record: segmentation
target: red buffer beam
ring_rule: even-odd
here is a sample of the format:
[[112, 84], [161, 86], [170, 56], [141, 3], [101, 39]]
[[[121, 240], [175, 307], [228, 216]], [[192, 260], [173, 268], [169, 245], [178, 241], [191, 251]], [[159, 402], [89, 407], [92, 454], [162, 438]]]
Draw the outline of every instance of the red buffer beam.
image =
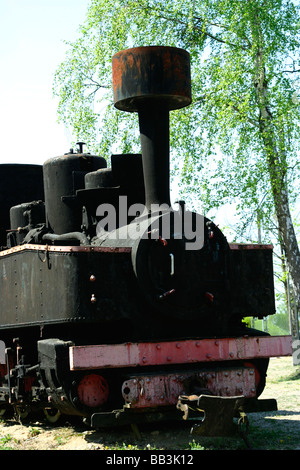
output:
[[254, 337], [244, 336], [237, 338], [227, 338], [158, 342], [124, 343], [125, 344], [103, 345], [71, 346], [69, 350], [70, 370], [79, 370], [128, 367], [164, 365], [169, 364], [191, 364], [199, 362], [213, 362], [233, 360], [240, 360], [286, 356], [292, 356], [292, 336], [274, 336]]

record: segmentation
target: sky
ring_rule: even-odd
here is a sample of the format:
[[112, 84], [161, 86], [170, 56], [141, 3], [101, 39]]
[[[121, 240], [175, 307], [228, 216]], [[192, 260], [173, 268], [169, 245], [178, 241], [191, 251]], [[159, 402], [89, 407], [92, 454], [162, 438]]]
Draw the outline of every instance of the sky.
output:
[[[64, 59], [68, 47], [63, 41], [73, 41], [79, 36], [78, 29], [84, 22], [90, 0], [0, 0], [0, 138], [1, 144], [0, 163], [19, 163], [42, 164], [50, 158], [61, 155], [69, 151], [73, 140], [69, 130], [62, 124], [57, 124], [57, 111], [58, 101], [53, 97], [52, 90], [54, 74], [60, 64]], [[176, 188], [173, 199], [177, 197]]]
[[52, 89], [54, 74], [59, 65], [64, 59], [67, 47], [64, 43], [65, 40], [75, 40], [79, 35], [78, 31], [79, 25], [83, 24], [90, 0], [0, 0], [0, 136], [1, 144], [0, 163], [19, 163], [42, 164], [48, 159], [66, 153], [70, 149], [72, 137], [64, 125], [57, 123], [57, 99], [53, 98]]

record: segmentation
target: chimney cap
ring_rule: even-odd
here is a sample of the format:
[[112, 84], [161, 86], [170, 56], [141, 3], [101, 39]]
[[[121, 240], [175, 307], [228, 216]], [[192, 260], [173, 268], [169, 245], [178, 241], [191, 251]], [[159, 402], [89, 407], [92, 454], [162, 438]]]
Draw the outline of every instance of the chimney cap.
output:
[[161, 46], [149, 46], [128, 49], [119, 52], [113, 56], [112, 61], [113, 81], [114, 103], [115, 107], [121, 110], [132, 112], [137, 112], [146, 100], [156, 100], [166, 102], [169, 110], [178, 109], [189, 105], [192, 101], [191, 92], [190, 56], [188, 52], [180, 48]]

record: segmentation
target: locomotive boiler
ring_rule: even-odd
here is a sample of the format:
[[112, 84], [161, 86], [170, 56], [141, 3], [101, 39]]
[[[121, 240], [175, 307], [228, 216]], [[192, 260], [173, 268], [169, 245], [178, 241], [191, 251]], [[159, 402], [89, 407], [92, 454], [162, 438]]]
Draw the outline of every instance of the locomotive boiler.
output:
[[154, 46], [129, 49], [118, 53], [112, 58], [114, 103], [119, 110], [138, 113], [142, 154], [112, 155], [109, 168], [105, 158], [84, 152], [83, 143], [78, 143], [78, 149], [48, 160], [42, 165], [0, 165], [0, 300], [0, 409], [4, 412], [10, 405], [21, 418], [34, 410], [43, 409], [48, 419], [54, 421], [61, 414], [82, 416], [94, 426], [166, 418], [182, 418], [184, 407], [178, 398], [194, 396], [237, 397], [250, 401], [256, 400], [263, 390], [269, 357], [290, 354], [289, 338], [273, 337], [246, 327], [242, 320], [249, 316], [262, 317], [275, 313], [272, 259], [272, 246], [229, 244], [221, 230], [209, 219], [186, 209], [183, 200], [171, 208], [169, 181], [169, 112], [189, 105], [192, 101], [189, 53], [179, 48]]

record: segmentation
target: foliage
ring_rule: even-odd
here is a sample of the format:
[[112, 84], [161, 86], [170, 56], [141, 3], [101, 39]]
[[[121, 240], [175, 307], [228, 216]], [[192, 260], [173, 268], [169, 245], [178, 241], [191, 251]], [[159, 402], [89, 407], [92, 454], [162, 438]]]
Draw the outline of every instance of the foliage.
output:
[[259, 122], [261, 110], [258, 104], [256, 91], [257, 69], [255, 62], [259, 42], [263, 42], [264, 64], [272, 116], [272, 132], [277, 146], [282, 147], [284, 158], [278, 161], [284, 171], [289, 190], [290, 201], [294, 202], [299, 190], [297, 181], [298, 173], [299, 104], [295, 98], [299, 66], [299, 28], [298, 7], [290, 0], [207, 0], [195, 1], [177, 0], [167, 1], [141, 0], [137, 2], [130, 0], [92, 0], [78, 40], [70, 44], [67, 56], [56, 72], [54, 90], [60, 99], [58, 112], [61, 119], [72, 126], [74, 139], [84, 139], [94, 151], [108, 157], [113, 152], [139, 151], [136, 115], [115, 110], [112, 103], [111, 58], [113, 54], [127, 47], [158, 44], [185, 48], [191, 53], [193, 104], [189, 108], [171, 113], [171, 143], [173, 173], [186, 199], [192, 204], [200, 199], [205, 213], [228, 202], [235, 202], [237, 215], [242, 215], [239, 236], [243, 236], [250, 223], [259, 223], [268, 229], [264, 235], [269, 238], [276, 226], [266, 150], [263, 144]]
[[9, 446], [7, 446], [7, 442], [8, 443], [13, 440], [13, 437], [9, 434], [6, 435], [0, 438], [0, 450], [13, 450], [13, 448]]
[[266, 320], [261, 320], [256, 318], [250, 317], [245, 317], [242, 322], [245, 323], [248, 328], [253, 328], [262, 331], [266, 331], [272, 336], [277, 336], [286, 335], [290, 334], [289, 327], [289, 318], [287, 308], [284, 302], [280, 302], [282, 303], [278, 303], [276, 310], [276, 314], [267, 316]]

